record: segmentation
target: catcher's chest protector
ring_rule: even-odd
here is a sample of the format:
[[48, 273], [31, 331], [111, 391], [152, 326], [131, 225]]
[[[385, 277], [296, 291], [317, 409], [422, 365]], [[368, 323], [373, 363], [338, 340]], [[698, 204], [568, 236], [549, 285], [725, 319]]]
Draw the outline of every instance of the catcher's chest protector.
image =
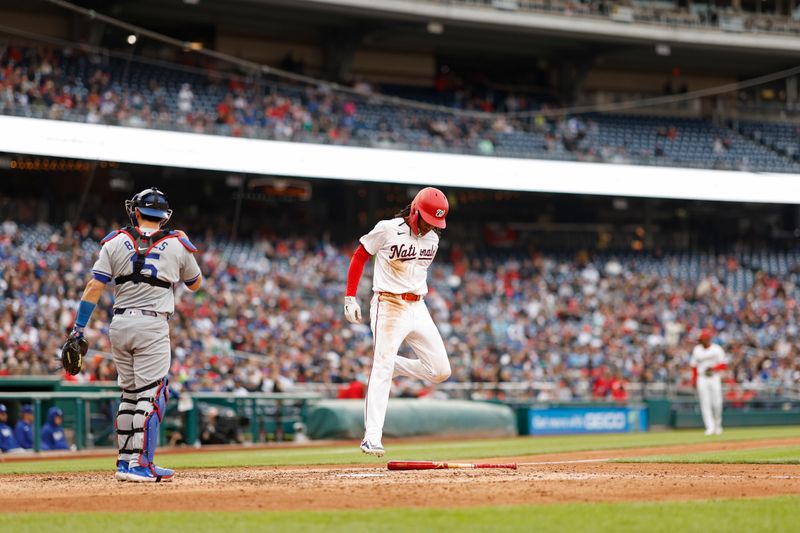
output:
[[177, 237], [176, 233], [170, 230], [159, 230], [149, 235], [144, 235], [135, 227], [128, 226], [120, 230], [131, 236], [134, 242], [136, 256], [133, 262], [133, 269], [131, 274], [120, 276], [114, 280], [117, 285], [129, 282], [135, 283], [146, 283], [153, 286], [168, 288], [172, 288], [170, 283], [153, 276], [146, 276], [142, 272], [147, 255], [158, 242], [166, 238]]

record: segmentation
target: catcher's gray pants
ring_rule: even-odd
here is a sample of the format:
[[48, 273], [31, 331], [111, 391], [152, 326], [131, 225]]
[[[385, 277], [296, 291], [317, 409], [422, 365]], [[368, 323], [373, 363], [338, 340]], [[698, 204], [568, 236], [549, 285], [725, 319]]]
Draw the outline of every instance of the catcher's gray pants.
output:
[[114, 316], [110, 326], [109, 335], [112, 347], [113, 358], [118, 374], [118, 384], [124, 390], [135, 390], [166, 377], [169, 371], [171, 354], [168, 322], [164, 316], [151, 317], [142, 315], [136, 310], [128, 310], [123, 314]]
[[171, 353], [168, 322], [164, 316], [153, 317], [142, 315], [138, 310], [128, 310], [120, 315], [115, 315], [110, 325], [109, 334], [112, 347], [113, 358], [118, 374], [118, 383], [122, 390], [121, 400], [117, 416], [117, 430], [119, 454], [119, 462], [137, 461], [143, 447], [143, 435], [146, 417], [153, 411], [157, 387], [155, 384], [167, 377], [170, 365]]

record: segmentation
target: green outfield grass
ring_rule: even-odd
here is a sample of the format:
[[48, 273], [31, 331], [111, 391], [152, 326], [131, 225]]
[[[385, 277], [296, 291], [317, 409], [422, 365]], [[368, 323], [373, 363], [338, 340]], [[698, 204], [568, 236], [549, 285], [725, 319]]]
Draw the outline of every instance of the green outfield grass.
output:
[[646, 503], [594, 504], [568, 504], [450, 509], [398, 509], [351, 511], [244, 512], [106, 513], [60, 513], [0, 514], [0, 530], [5, 531], [42, 533], [72, 531], [87, 533], [166, 531], [175, 532], [189, 531], [193, 533], [224, 531], [228, 533], [258, 531], [322, 531], [335, 533], [431, 531], [508, 532], [525, 531], [540, 533], [577, 531], [583, 533], [601, 532], [644, 531], [651, 533], [742, 531], [749, 533], [800, 531], [800, 497], [778, 498]]
[[[504, 457], [591, 450], [604, 450], [672, 445], [800, 437], [800, 427], [775, 427], [758, 428], [732, 428], [720, 436], [706, 437], [701, 430], [687, 430], [652, 433], [493, 439], [392, 444], [390, 439], [386, 442], [388, 455], [382, 460], [362, 455], [355, 444], [322, 447], [242, 450], [163, 455], [160, 462], [165, 466], [179, 469], [225, 467], [344, 464], [364, 463], [369, 464], [384, 464], [386, 459], [439, 460], [476, 459], [490, 457]], [[43, 473], [107, 470], [113, 468], [115, 453], [109, 450], [108, 458], [78, 458], [0, 463], [0, 474]]]
[[618, 459], [617, 462], [658, 463], [691, 463], [726, 464], [800, 464], [800, 446], [789, 446], [787, 447], [774, 447], [757, 449], [735, 450], [708, 452], [701, 452], [689, 454], [657, 455]]

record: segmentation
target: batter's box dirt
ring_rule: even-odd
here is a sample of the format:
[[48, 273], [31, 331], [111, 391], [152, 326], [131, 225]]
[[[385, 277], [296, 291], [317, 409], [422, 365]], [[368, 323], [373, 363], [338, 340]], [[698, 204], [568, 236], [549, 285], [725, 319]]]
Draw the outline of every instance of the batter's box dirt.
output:
[[[94, 473], [0, 476], [0, 508], [23, 512], [80, 511], [120, 511], [120, 495], [135, 496], [136, 508], [154, 511], [189, 511], [198, 509], [199, 501], [205, 511], [389, 508], [400, 507], [449, 507], [506, 504], [538, 504], [595, 501], [604, 502], [731, 498], [788, 495], [800, 495], [800, 465], [637, 464], [577, 461], [588, 456], [598, 458], [599, 451], [583, 453], [520, 458], [515, 460], [541, 463], [512, 471], [458, 470], [389, 472], [381, 465], [349, 465], [322, 467], [212, 469], [180, 470], [171, 484], [136, 484], [115, 482], [111, 472]], [[650, 449], [606, 452], [606, 457], [644, 455], [660, 452]], [[695, 451], [690, 448], [671, 447], [670, 452]]]

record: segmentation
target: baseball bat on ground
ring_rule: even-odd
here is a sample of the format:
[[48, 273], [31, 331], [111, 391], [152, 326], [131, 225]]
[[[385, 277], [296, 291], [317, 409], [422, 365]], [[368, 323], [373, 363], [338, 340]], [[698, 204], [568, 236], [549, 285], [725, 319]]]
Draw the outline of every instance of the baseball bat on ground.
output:
[[443, 469], [510, 469], [517, 470], [517, 463], [456, 463], [433, 461], [390, 461], [387, 465], [388, 470], [420, 470]]

